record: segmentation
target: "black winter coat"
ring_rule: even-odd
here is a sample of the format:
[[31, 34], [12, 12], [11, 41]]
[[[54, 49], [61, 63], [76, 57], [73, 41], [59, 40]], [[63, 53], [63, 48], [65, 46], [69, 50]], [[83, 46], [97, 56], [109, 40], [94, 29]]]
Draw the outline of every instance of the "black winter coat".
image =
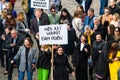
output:
[[67, 56], [63, 54], [61, 55], [55, 54], [54, 59], [54, 67], [55, 65], [54, 72], [54, 80], [69, 80], [69, 71], [71, 73], [73, 70], [68, 61], [68, 60]]
[[[14, 57], [17, 53], [19, 49], [19, 47], [23, 45], [24, 40], [23, 40], [19, 35], [16, 39], [15, 45], [16, 43], [15, 47], [11, 47], [10, 43], [11, 45], [13, 42], [12, 41], [12, 37], [9, 38], [6, 42], [5, 49], [9, 49], [8, 53], [10, 58], [14, 58]], [[14, 48], [14, 51], [11, 50]]]
[[39, 68], [50, 69], [51, 63], [50, 62], [51, 58], [51, 54], [50, 50], [46, 51], [40, 51], [38, 56], [38, 60], [36, 65], [38, 69]]
[[[76, 69], [76, 80], [88, 80], [87, 66], [87, 61], [89, 56], [91, 52], [91, 49], [88, 43], [85, 43], [82, 51], [81, 49], [80, 51], [81, 47], [81, 41], [76, 48], [75, 51], [75, 53], [73, 55], [72, 62]], [[85, 47], [88, 51], [89, 52], [85, 52]]]
[[72, 27], [71, 30], [68, 31], [68, 44], [62, 46], [66, 55], [70, 55], [74, 53], [75, 46], [75, 42], [77, 42], [77, 39], [75, 31]]
[[96, 39], [93, 43], [92, 48], [92, 55], [93, 65], [95, 66], [96, 61], [98, 60], [99, 56], [101, 53], [98, 51], [102, 51], [102, 49], [104, 44], [104, 40], [102, 40], [99, 42], [96, 41]]

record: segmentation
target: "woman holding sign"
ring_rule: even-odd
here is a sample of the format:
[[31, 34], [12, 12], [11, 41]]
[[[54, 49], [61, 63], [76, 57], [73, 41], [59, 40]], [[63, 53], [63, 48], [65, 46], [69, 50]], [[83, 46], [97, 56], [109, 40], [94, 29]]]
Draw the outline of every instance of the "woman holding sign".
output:
[[51, 65], [50, 61], [51, 57], [51, 49], [50, 45], [42, 45], [40, 50], [39, 53], [38, 58], [37, 65], [36, 65], [38, 69], [38, 79], [36, 80], [49, 80], [49, 74]]

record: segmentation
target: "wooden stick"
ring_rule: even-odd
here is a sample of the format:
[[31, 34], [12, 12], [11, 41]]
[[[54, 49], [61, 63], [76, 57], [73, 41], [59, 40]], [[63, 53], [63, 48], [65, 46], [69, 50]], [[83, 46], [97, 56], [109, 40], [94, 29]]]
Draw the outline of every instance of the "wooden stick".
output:
[[53, 62], [54, 58], [53, 60], [54, 56], [54, 52], [53, 45], [52, 46], [52, 52], [51, 61], [52, 59], [51, 66], [51, 80], [55, 80], [53, 78]]

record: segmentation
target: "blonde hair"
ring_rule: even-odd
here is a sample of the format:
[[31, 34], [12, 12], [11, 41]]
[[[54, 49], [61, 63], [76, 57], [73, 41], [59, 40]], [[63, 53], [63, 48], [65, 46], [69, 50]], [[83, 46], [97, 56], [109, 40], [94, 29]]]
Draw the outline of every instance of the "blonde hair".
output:
[[81, 11], [77, 10], [76, 10], [75, 9], [74, 16], [75, 17], [80, 17], [78, 16], [82, 14]]
[[6, 7], [9, 6], [11, 11], [12, 9], [13, 11], [13, 8], [11, 2], [6, 2]]
[[23, 12], [19, 12], [17, 18], [18, 21], [22, 21], [26, 18], [24, 18], [24, 13]]
[[114, 15], [118, 21], [119, 17], [120, 19], [120, 15], [118, 13], [114, 13], [113, 17]]

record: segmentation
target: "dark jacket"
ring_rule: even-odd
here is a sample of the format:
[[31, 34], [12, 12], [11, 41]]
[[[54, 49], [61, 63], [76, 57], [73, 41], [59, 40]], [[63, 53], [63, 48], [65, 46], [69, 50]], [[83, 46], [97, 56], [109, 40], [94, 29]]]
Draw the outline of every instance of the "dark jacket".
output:
[[[9, 38], [6, 42], [5, 49], [9, 49], [9, 52], [8, 53], [10, 58], [12, 58], [16, 55], [18, 50], [19, 50], [19, 47], [23, 44], [23, 40], [19, 35], [16, 39], [16, 43], [15, 41], [16, 46], [15, 47], [11, 47], [10, 44], [14, 43], [12, 41], [12, 37]], [[14, 51], [11, 50], [14, 49]]]
[[[74, 53], [72, 57], [72, 62], [75, 67], [80, 66], [85, 66], [83, 64], [87, 65], [85, 64], [87, 64], [87, 60], [89, 56], [91, 53], [91, 49], [88, 43], [85, 43], [85, 45], [82, 51], [80, 51], [81, 42], [80, 42], [75, 49]], [[88, 51], [87, 53], [84, 51], [85, 47]], [[79, 60], [81, 63], [79, 65]]]
[[120, 14], [120, 9], [116, 4], [114, 8], [113, 9], [110, 5], [109, 9], [110, 7], [110, 14], [112, 14], [112, 16], [115, 12], [116, 13]]
[[[87, 67], [87, 61], [89, 56], [91, 52], [90, 45], [89, 47], [88, 43], [85, 43], [83, 49], [81, 50], [80, 51], [81, 47], [81, 41], [76, 48], [72, 58], [73, 59], [72, 62], [76, 69], [76, 80], [88, 80], [88, 74], [87, 69], [88, 65]], [[88, 51], [89, 52], [85, 52], [85, 47]]]
[[42, 25], [49, 25], [49, 18], [47, 14], [43, 12], [42, 11], [41, 18], [39, 20], [39, 24], [36, 18], [35, 16], [31, 21], [31, 25], [30, 28], [33, 34], [36, 35], [37, 32], [38, 34], [39, 30], [39, 26]]
[[104, 78], [104, 80], [108, 80], [106, 78], [110, 77], [109, 76], [109, 67], [108, 63], [111, 62], [108, 58], [108, 53], [111, 43], [107, 42], [108, 43], [105, 43], [102, 49], [102, 53], [100, 55], [97, 62], [96, 63], [94, 70], [95, 74], [96, 74]]
[[70, 55], [74, 53], [75, 46], [75, 42], [77, 42], [77, 39], [75, 31], [72, 27], [71, 30], [68, 31], [68, 44], [64, 45], [63, 46], [64, 51], [66, 55]]
[[91, 19], [88, 15], [87, 15], [84, 20], [84, 27], [82, 29], [82, 32], [84, 32], [84, 28], [86, 25], [89, 25], [92, 30], [93, 30], [94, 26], [94, 18], [97, 16], [93, 15]]
[[71, 73], [73, 70], [68, 61], [68, 60], [67, 56], [63, 54], [62, 55], [58, 55], [57, 52], [54, 57], [54, 67], [55, 65], [54, 72], [54, 80], [69, 80], [69, 71]]
[[[2, 38], [1, 37], [4, 32], [4, 29], [1, 18], [0, 21], [0, 44], [2, 44]], [[2, 45], [0, 45], [0, 52], [2, 49]]]
[[50, 61], [51, 57], [51, 53], [49, 49], [48, 51], [40, 51], [38, 56], [38, 60], [36, 65], [38, 69], [39, 68], [50, 69], [51, 64]]
[[104, 40], [102, 40], [99, 42], [96, 41], [96, 39], [93, 43], [92, 48], [92, 56], [94, 66], [95, 64], [95, 63], [98, 59], [100, 54], [102, 54], [98, 51], [102, 51], [102, 49], [104, 44]]

